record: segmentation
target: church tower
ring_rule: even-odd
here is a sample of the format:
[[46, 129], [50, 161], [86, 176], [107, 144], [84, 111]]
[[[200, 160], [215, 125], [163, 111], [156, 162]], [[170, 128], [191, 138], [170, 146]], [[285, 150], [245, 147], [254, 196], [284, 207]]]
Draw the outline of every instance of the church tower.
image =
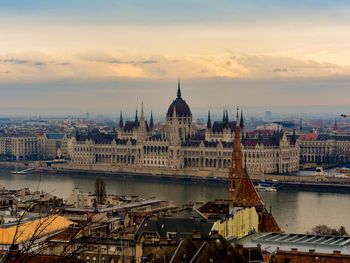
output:
[[145, 139], [147, 135], [147, 130], [145, 118], [144, 113], [143, 103], [142, 102], [141, 109], [141, 113], [140, 120], [138, 128], [138, 142], [143, 142]]
[[258, 213], [259, 219], [259, 232], [279, 232], [281, 231], [271, 212], [272, 211], [268, 212], [265, 206], [248, 175], [246, 170], [243, 164], [243, 155], [241, 146], [240, 133], [241, 132], [239, 122], [239, 112], [237, 108], [236, 125], [234, 131], [234, 141], [231, 165], [231, 168], [229, 174], [229, 199], [233, 207], [254, 207]]
[[241, 131], [239, 123], [239, 112], [237, 108], [236, 125], [234, 129], [234, 137], [233, 150], [231, 162], [231, 166], [229, 176], [229, 197], [232, 202], [234, 206], [243, 207], [252, 207], [261, 208], [265, 206], [261, 199], [243, 166], [243, 154], [241, 146], [241, 139], [240, 137]]

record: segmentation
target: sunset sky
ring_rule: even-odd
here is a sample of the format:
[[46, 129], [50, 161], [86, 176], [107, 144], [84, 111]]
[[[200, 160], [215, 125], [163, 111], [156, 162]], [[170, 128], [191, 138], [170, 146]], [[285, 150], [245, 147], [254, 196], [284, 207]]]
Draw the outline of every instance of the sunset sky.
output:
[[297, 112], [306, 106], [335, 108], [350, 103], [350, 1], [268, 1], [156, 0], [102, 1], [78, 0], [43, 1], [33, 0], [21, 1], [1, 0], [0, 7], [0, 115], [51, 114], [77, 114], [85, 112], [106, 113], [118, 113], [121, 109], [132, 112], [143, 101], [147, 110], [164, 112], [175, 95], [178, 75], [181, 79], [184, 97], [191, 106], [193, 111], [203, 111], [208, 108], [221, 108], [239, 104], [246, 108], [259, 106], [268, 107], [287, 106], [289, 110]]

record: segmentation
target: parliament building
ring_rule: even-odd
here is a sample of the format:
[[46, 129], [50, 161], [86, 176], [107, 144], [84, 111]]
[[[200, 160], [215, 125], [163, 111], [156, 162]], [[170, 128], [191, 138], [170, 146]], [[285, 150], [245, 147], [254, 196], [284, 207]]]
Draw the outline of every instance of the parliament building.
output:
[[242, 111], [235, 117], [235, 121], [230, 121], [228, 111], [224, 111], [222, 120], [212, 122], [209, 111], [206, 129], [200, 129], [193, 123], [191, 109], [182, 96], [180, 83], [178, 83], [177, 95], [170, 105], [166, 114], [166, 120], [160, 129], [155, 129], [152, 112], [149, 122], [145, 118], [143, 104], [139, 115], [137, 110], [133, 121], [124, 121], [121, 112], [118, 128], [115, 134], [104, 134], [93, 130], [86, 133], [78, 133], [68, 140], [68, 152], [72, 168], [81, 169], [93, 169], [117, 172], [134, 172], [158, 174], [188, 175], [199, 176], [227, 176], [231, 162], [234, 128], [236, 124], [240, 126], [242, 137], [243, 158], [247, 171], [251, 174], [286, 174], [299, 171], [299, 148], [296, 142], [296, 137], [288, 136], [279, 130], [269, 134], [260, 134], [250, 135], [244, 131], [244, 121]]

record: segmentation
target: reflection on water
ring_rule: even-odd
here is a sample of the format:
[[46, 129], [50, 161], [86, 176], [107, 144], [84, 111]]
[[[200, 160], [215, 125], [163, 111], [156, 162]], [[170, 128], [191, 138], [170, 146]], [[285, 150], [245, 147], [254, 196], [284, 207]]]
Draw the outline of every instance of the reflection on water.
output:
[[[268, 207], [272, 206], [272, 212], [276, 218], [281, 228], [289, 232], [305, 232], [311, 230], [312, 227], [318, 224], [326, 224], [335, 227], [344, 225], [349, 232], [350, 230], [350, 194], [339, 194], [319, 192], [309, 192], [280, 190], [276, 192], [264, 192], [260, 193], [263, 200]], [[188, 202], [202, 202], [215, 199], [227, 199], [227, 189], [225, 185], [207, 185], [202, 183], [194, 184], [183, 184], [172, 182], [166, 182], [157, 180], [135, 179], [115, 176], [104, 176], [108, 193], [112, 193], [126, 195], [137, 195], [143, 197], [156, 197], [161, 199], [174, 200], [179, 206]], [[85, 177], [81, 175], [65, 175], [43, 174], [12, 175], [9, 171], [2, 170], [0, 173], [0, 185], [10, 189], [15, 189], [26, 187], [33, 189], [45, 190], [63, 198], [67, 198], [73, 189], [78, 186], [83, 191], [94, 191], [94, 176]]]

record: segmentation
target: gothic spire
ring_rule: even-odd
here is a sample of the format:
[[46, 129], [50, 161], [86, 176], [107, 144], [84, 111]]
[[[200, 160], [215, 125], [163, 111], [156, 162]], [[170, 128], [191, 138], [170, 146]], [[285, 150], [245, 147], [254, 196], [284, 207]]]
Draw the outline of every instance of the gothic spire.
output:
[[144, 122], [145, 120], [144, 111], [143, 107], [143, 103], [142, 101], [141, 110], [140, 122]]
[[244, 128], [244, 123], [243, 114], [243, 110], [241, 110], [240, 123], [240, 129], [243, 130]]
[[136, 109], [135, 115], [135, 119], [134, 124], [137, 128], [139, 124], [138, 115], [138, 110]]
[[237, 105], [236, 112], [236, 124], [235, 122], [236, 126], [236, 127], [240, 128], [239, 117], [239, 109]]
[[264, 205], [251, 180], [246, 172], [246, 165], [243, 165], [243, 154], [241, 146], [241, 140], [240, 135], [241, 131], [238, 122], [239, 118], [238, 109], [237, 110], [237, 119], [236, 125], [234, 131], [234, 139], [232, 157], [231, 162], [231, 166], [229, 176], [229, 191], [230, 199], [235, 206], [248, 207], [262, 208]]
[[223, 120], [221, 121], [225, 122], [226, 120], [226, 114], [224, 109], [223, 112]]
[[177, 94], [177, 98], [181, 98], [181, 92], [180, 83], [180, 79], [178, 76], [178, 87]]
[[123, 128], [124, 127], [123, 118], [122, 111], [120, 111], [119, 126], [119, 128]]
[[226, 108], [226, 121], [227, 125], [229, 121], [228, 113], [228, 110]]
[[212, 125], [211, 120], [210, 110], [208, 110], [208, 115], [207, 124], [207, 128], [210, 129], [211, 129]]
[[150, 128], [152, 129], [154, 126], [153, 114], [151, 110], [150, 123]]

